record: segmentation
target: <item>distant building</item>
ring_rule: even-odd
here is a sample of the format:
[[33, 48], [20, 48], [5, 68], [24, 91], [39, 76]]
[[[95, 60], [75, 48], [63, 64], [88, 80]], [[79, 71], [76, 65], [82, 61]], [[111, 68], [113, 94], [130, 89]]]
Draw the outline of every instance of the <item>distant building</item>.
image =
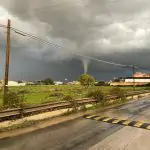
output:
[[132, 76], [135, 77], [139, 78], [138, 77], [140, 78], [145, 77], [149, 78], [148, 77], [150, 78], [150, 74], [143, 73], [139, 72], [137, 72]]
[[26, 86], [28, 84], [26, 83], [18, 83], [18, 86]]
[[135, 78], [131, 77], [127, 77], [127, 79], [126, 77], [124, 81], [127, 83], [129, 82], [142, 83], [150, 83], [150, 77], [133, 77]]
[[19, 83], [14, 81], [8, 81], [8, 86], [19, 86]]
[[[8, 81], [8, 86], [25, 86], [27, 84], [25, 83], [19, 83], [15, 81]], [[0, 86], [3, 86], [4, 85], [4, 81], [2, 80], [0, 80]]]
[[79, 85], [81, 83], [78, 81], [71, 81], [73, 82], [69, 82], [66, 84], [71, 85]]
[[57, 85], [62, 85], [64, 83], [60, 81], [54, 81], [54, 84]]
[[150, 74], [143, 73], [139, 72], [137, 72], [131, 77], [121, 77], [114, 80], [112, 80], [114, 81], [110, 83], [110, 85], [114, 86], [118, 86], [121, 85], [119, 86], [133, 85], [133, 83], [136, 85], [145, 85], [149, 83], [150, 83]]

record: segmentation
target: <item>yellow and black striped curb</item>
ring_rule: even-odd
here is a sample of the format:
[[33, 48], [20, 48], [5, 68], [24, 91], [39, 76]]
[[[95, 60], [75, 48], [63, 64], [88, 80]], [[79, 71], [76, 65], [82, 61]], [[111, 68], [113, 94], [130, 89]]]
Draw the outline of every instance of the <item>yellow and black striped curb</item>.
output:
[[114, 124], [118, 124], [121, 125], [134, 127], [139, 128], [150, 130], [150, 123], [146, 123], [141, 121], [134, 121], [126, 120], [122, 120], [115, 118], [108, 117], [104, 116], [92, 115], [85, 115], [84, 118], [89, 119], [96, 120], [97, 121], [101, 121]]

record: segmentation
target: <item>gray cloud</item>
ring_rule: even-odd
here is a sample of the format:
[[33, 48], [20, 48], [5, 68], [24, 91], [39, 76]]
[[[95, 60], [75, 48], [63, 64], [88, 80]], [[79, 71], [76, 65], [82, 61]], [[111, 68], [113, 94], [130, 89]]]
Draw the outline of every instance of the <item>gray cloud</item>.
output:
[[[150, 43], [149, 45], [150, 31], [150, 2], [147, 0], [106, 0], [64, 0], [60, 1], [52, 0], [28, 0], [24, 1], [12, 0], [6, 0], [4, 1], [0, 0], [0, 4], [12, 17], [12, 25], [17, 28], [32, 33], [52, 42], [67, 48], [69, 50], [75, 51], [90, 56], [113, 61], [120, 63], [130, 64], [134, 63], [143, 66], [147, 66]], [[28, 39], [25, 37], [21, 37], [13, 33], [12, 40], [12, 50], [15, 55], [19, 51], [19, 56], [24, 57], [29, 60], [30, 63], [35, 62], [40, 66], [39, 64], [44, 65], [52, 64], [54, 64], [49, 66], [56, 66], [58, 71], [62, 66], [65, 68], [70, 68], [70, 73], [64, 69], [61, 73], [66, 75], [66, 71], [69, 75], [72, 71], [75, 74], [79, 74], [83, 65], [78, 62], [81, 58], [75, 56], [64, 52], [63, 49], [59, 49], [52, 46], [45, 46], [36, 41]], [[100, 77], [96, 71], [100, 70], [104, 72], [102, 76], [106, 77], [105, 72], [107, 73], [107, 79], [115, 75], [113, 74], [123, 72], [118, 69], [113, 68], [108, 65], [98, 64], [92, 61], [90, 65], [89, 72], [90, 72]], [[46, 71], [45, 74], [52, 71]], [[71, 67], [73, 62], [74, 68]], [[19, 73], [23, 75], [27, 73]], [[140, 58], [142, 61], [138, 62]], [[111, 70], [110, 76], [108, 74]], [[14, 70], [17, 70], [16, 66]]]

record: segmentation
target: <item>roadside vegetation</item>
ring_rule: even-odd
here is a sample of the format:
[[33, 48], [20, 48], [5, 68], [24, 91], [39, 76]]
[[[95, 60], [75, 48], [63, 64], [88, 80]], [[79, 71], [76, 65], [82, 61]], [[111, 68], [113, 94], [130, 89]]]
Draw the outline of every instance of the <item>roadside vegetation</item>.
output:
[[7, 92], [6, 93], [4, 99], [4, 100], [3, 104], [4, 108], [23, 108], [25, 106], [26, 102], [25, 103], [24, 93], [20, 92], [13, 92], [9, 91]]
[[[19, 98], [23, 98], [25, 101], [26, 105], [35, 105], [43, 103], [47, 103], [49, 102], [56, 101], [67, 100], [66, 96], [71, 96], [73, 99], [84, 98], [96, 91], [101, 90], [105, 95], [111, 92], [111, 94], [117, 92], [110, 86], [91, 86], [87, 88], [83, 87], [85, 86], [77, 85], [57, 85], [59, 86], [53, 85], [44, 86], [40, 85], [42, 86], [33, 86], [15, 87], [10, 87], [9, 90], [10, 92], [8, 96], [9, 101], [12, 102], [13, 100], [11, 99], [15, 96]], [[132, 87], [120, 87], [121, 90], [125, 92], [132, 91]], [[2, 106], [3, 100], [3, 91], [0, 91], [0, 106]], [[136, 90], [143, 90], [146, 88], [144, 87], [136, 87]], [[18, 95], [19, 95], [21, 96], [18, 97]], [[121, 92], [120, 94], [122, 94]], [[14, 105], [13, 103], [12, 105]], [[17, 105], [19, 105], [18, 103]]]
[[79, 76], [78, 80], [82, 86], [85, 86], [83, 87], [87, 88], [94, 85], [95, 81], [95, 78], [92, 76], [87, 74], [83, 74]]
[[[0, 89], [0, 109], [7, 108], [16, 108], [18, 107], [23, 108], [26, 106], [34, 105], [56, 101], [71, 101], [71, 103], [75, 106], [74, 100], [77, 99], [81, 98], [92, 97], [98, 100], [101, 104], [105, 104], [107, 100], [105, 95], [112, 95], [117, 96], [118, 99], [124, 100], [126, 92], [131, 91], [134, 89], [131, 87], [112, 87], [103, 81], [96, 82], [95, 78], [92, 76], [87, 74], [83, 74], [78, 77], [78, 81], [81, 83], [78, 85], [54, 85], [54, 81], [50, 78], [45, 79], [45, 80], [38, 81], [38, 85], [30, 85], [18, 87], [9, 87], [8, 93], [5, 96], [5, 100], [3, 104], [3, 91], [4, 90]], [[142, 90], [150, 88], [148, 86], [146, 87], [136, 87], [136, 90]]]
[[37, 124], [39, 121], [30, 120], [26, 120], [21, 123], [17, 124], [15, 124], [11, 125], [7, 127], [1, 127], [0, 129], [0, 133], [5, 132], [6, 132], [18, 129], [29, 127]]
[[87, 97], [91, 97], [97, 100], [98, 102], [103, 103], [106, 101], [106, 97], [107, 93], [106, 95], [102, 90], [98, 89], [97, 90], [93, 90], [88, 92], [87, 95]]
[[[62, 85], [60, 86], [35, 86], [33, 89], [33, 86], [29, 86], [23, 87], [20, 90], [18, 87], [14, 87], [10, 88], [8, 93], [7, 94], [8, 104], [4, 107], [7, 108], [14, 108], [19, 107], [23, 109], [25, 106], [30, 105], [40, 104], [42, 102], [40, 101], [36, 102], [32, 99], [33, 104], [29, 101], [32, 100], [26, 98], [28, 94], [32, 95], [33, 94], [42, 92], [43, 93], [49, 93], [43, 98], [47, 99], [46, 103], [51, 101], [50, 99], [48, 102], [48, 98], [53, 98], [53, 101], [61, 100], [70, 102], [70, 103], [72, 107], [67, 109], [69, 110], [61, 115], [68, 115], [79, 112], [80, 111], [85, 112], [89, 110], [99, 111], [101, 110], [110, 108], [114, 106], [119, 106], [125, 103], [127, 100], [125, 96], [127, 91], [131, 91], [133, 87], [124, 87], [118, 88], [120, 87], [103, 86], [97, 87], [99, 86], [93, 86], [89, 88], [88, 89], [80, 85]], [[32, 120], [28, 121], [26, 120], [19, 124], [17, 124], [11, 125], [7, 127], [4, 127], [0, 128], [0, 133], [21, 128], [24, 128], [32, 126], [36, 124], [41, 120], [36, 121]], [[97, 103], [80, 106], [78, 104], [75, 100], [76, 98], [80, 98], [82, 97], [86, 97], [93, 98], [97, 100]], [[106, 97], [110, 95], [112, 95], [117, 97], [118, 98], [111, 100]], [[142, 87], [137, 87], [136, 91], [137, 90], [143, 90], [146, 88]], [[77, 97], [76, 94], [80, 93], [81, 95]], [[1, 99], [2, 97], [2, 91], [1, 93]]]

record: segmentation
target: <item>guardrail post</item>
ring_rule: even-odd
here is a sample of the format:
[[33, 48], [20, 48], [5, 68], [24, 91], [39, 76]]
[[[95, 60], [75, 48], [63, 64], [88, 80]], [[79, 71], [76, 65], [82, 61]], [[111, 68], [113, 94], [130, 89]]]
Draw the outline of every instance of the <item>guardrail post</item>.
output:
[[23, 103], [20, 107], [20, 118], [23, 118], [24, 117], [24, 113], [25, 107]]
[[24, 116], [24, 109], [22, 108], [20, 108], [20, 118], [23, 118]]

